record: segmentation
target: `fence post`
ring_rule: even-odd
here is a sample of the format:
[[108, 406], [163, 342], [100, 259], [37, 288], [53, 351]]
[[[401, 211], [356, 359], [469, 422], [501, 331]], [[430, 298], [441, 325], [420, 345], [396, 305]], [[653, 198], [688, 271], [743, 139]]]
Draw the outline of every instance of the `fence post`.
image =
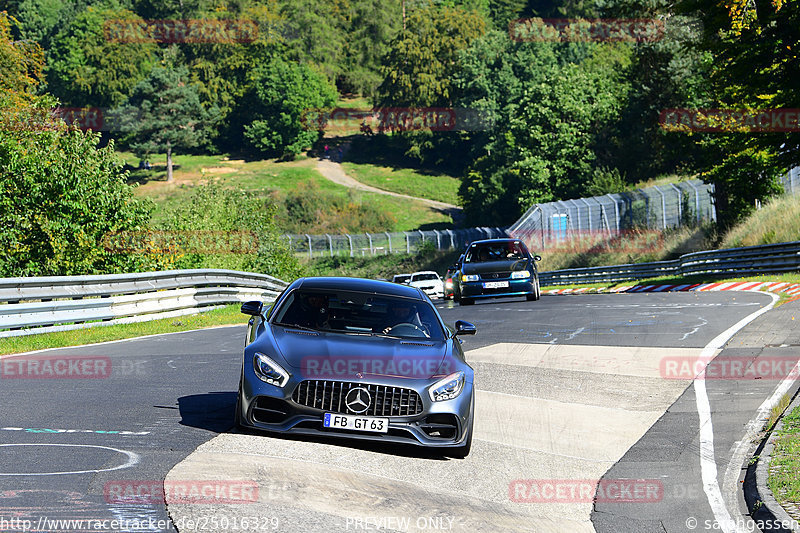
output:
[[586, 199], [582, 198], [579, 199], [587, 206], [588, 215], [587, 216], [588, 226], [588, 230], [591, 234], [592, 229], [591, 212], [591, 206], [587, 201]]
[[393, 253], [392, 246], [391, 236], [389, 232], [385, 232], [386, 236], [387, 234], [388, 244], [388, 252], [389, 254]]
[[366, 232], [369, 242], [370, 250], [371, 255], [373, 256], [375, 255], [374, 250], [372, 238], [370, 233]]
[[350, 234], [346, 234], [347, 237], [349, 242], [350, 253], [350, 257], [353, 257], [354, 255], [353, 247], [352, 238]]
[[435, 229], [433, 230], [436, 236], [437, 242], [437, 250], [441, 250], [441, 238], [440, 233], [436, 230]]
[[310, 259], [313, 258], [312, 245], [311, 241], [311, 237], [309, 234], [305, 234], [305, 237], [306, 235], [308, 241], [309, 257]]
[[696, 221], [699, 223], [701, 219], [700, 207], [699, 194], [699, 189], [690, 180], [686, 182], [691, 186], [695, 193], [695, 203], [696, 217]]
[[407, 254], [410, 254], [410, 243], [409, 236], [407, 232], [403, 231], [403, 233], [406, 239], [406, 244]]
[[654, 185], [654, 187], [660, 195], [661, 196], [662, 210], [662, 229], [666, 229], [666, 216], [665, 197], [663, 193], [657, 185]]
[[416, 230], [420, 233], [421, 237], [421, 246], [424, 245], [425, 241], [425, 237], [423, 231], [421, 230]]
[[325, 234], [327, 238], [328, 239], [330, 252], [330, 256], [333, 257], [333, 253], [332, 238], [329, 234]]
[[683, 219], [682, 214], [682, 192], [675, 184], [671, 183], [669, 184], [676, 190], [678, 199], [678, 222], [677, 226], [681, 225]]
[[619, 233], [620, 229], [620, 218], [618, 205], [616, 200], [610, 192], [607, 196], [612, 199], [613, 203], [614, 201], [615, 212], [616, 228], [616, 232]]
[[454, 234], [452, 230], [448, 229], [444, 231], [446, 231], [449, 234], [450, 238], [450, 247], [451, 249], [455, 248], [454, 239]]

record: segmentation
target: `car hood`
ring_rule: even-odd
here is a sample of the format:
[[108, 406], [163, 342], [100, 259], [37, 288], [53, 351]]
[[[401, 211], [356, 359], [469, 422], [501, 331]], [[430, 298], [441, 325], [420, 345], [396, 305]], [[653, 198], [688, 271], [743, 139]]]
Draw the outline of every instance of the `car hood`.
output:
[[462, 272], [465, 274], [478, 274], [492, 272], [514, 271], [525, 270], [528, 261], [525, 259], [518, 259], [520, 260], [499, 261], [472, 263], [465, 263], [462, 268]]
[[415, 379], [429, 379], [455, 371], [456, 361], [448, 357], [448, 341], [437, 341], [426, 339], [404, 339], [303, 331], [272, 325], [273, 337], [277, 348], [292, 371], [303, 379], [344, 380], [370, 376], [397, 377]]

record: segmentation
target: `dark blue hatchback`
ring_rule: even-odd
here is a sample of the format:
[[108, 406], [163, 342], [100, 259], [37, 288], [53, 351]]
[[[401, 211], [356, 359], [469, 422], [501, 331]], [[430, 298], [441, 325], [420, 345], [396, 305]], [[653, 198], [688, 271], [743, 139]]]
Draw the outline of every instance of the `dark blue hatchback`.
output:
[[462, 305], [472, 304], [476, 299], [485, 298], [524, 296], [531, 301], [540, 299], [540, 291], [538, 272], [534, 262], [541, 260], [541, 256], [532, 256], [522, 241], [515, 239], [492, 239], [471, 242], [458, 264], [458, 268], [453, 277], [454, 287], [454, 299]]

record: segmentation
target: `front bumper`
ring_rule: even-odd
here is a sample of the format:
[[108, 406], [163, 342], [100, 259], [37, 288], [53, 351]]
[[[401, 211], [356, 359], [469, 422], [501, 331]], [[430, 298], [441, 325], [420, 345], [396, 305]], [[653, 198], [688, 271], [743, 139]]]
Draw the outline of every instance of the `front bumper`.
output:
[[515, 279], [501, 280], [509, 283], [509, 287], [495, 288], [489, 289], [483, 287], [486, 281], [462, 282], [460, 286], [460, 297], [465, 298], [487, 298], [502, 297], [525, 296], [535, 294], [535, 281], [531, 278], [515, 280]]
[[240, 414], [242, 426], [269, 432], [302, 435], [308, 435], [409, 444], [434, 448], [451, 448], [465, 445], [473, 414], [473, 383], [466, 382], [461, 394], [455, 399], [433, 403], [425, 389], [414, 387], [422, 399], [423, 407], [421, 413], [411, 416], [386, 416], [389, 420], [388, 433], [375, 433], [343, 430], [323, 427], [322, 422], [325, 413], [334, 411], [313, 408], [293, 402], [292, 393], [297, 384], [293, 379], [283, 389], [261, 382], [255, 383], [245, 380], [241, 391]]

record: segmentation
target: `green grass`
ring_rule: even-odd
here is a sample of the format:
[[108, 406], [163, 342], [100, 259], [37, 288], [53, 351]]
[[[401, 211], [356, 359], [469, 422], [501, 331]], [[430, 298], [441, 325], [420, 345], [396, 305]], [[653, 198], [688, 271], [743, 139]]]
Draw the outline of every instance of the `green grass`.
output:
[[246, 324], [248, 318], [239, 311], [240, 305], [231, 305], [197, 314], [130, 324], [118, 324], [106, 326], [96, 326], [84, 329], [38, 334], [2, 339], [2, 355], [38, 350], [82, 345], [137, 337], [155, 334], [192, 330], [222, 325], [237, 324]]
[[[187, 201], [192, 189], [213, 181], [228, 187], [250, 191], [265, 197], [290, 193], [313, 182], [319, 190], [347, 201], [348, 209], [358, 210], [361, 205], [375, 206], [385, 212], [393, 222], [388, 226], [375, 231], [410, 231], [420, 228], [443, 228], [452, 227], [452, 219], [447, 215], [420, 202], [375, 193], [356, 191], [334, 183], [322, 177], [316, 169], [316, 159], [304, 158], [289, 162], [278, 162], [274, 160], [247, 161], [231, 159], [224, 155], [212, 156], [178, 155], [173, 159], [181, 165], [174, 170], [174, 183], [166, 183], [165, 172], [158, 166], [152, 172], [136, 171], [132, 172], [132, 181], [140, 184], [135, 193], [137, 197], [152, 199], [157, 204], [153, 217], [154, 224], [163, 222], [172, 208]], [[360, 232], [362, 228], [343, 228], [339, 226], [342, 218], [330, 217], [330, 227], [315, 222], [313, 226], [278, 228], [289, 233], [327, 233]], [[138, 165], [138, 160], [129, 153], [122, 152], [120, 156], [134, 166]], [[331, 214], [330, 206], [320, 205], [320, 213]], [[159, 161], [155, 155], [150, 162]]]
[[725, 248], [789, 242], [800, 240], [800, 197], [794, 196], [781, 196], [763, 205], [761, 209], [754, 212], [745, 220], [730, 230], [722, 239], [721, 247]]
[[768, 485], [777, 500], [782, 504], [790, 503], [796, 505], [800, 504], [800, 466], [800, 407], [796, 407], [783, 420], [783, 425], [781, 429], [776, 435], [775, 446], [770, 460], [769, 469]]
[[456, 205], [458, 200], [458, 192], [460, 181], [456, 178], [442, 174], [431, 174], [412, 169], [387, 167], [368, 164], [362, 164], [343, 162], [343, 166], [348, 174], [359, 181], [368, 185], [385, 190], [422, 198], [440, 201]]

